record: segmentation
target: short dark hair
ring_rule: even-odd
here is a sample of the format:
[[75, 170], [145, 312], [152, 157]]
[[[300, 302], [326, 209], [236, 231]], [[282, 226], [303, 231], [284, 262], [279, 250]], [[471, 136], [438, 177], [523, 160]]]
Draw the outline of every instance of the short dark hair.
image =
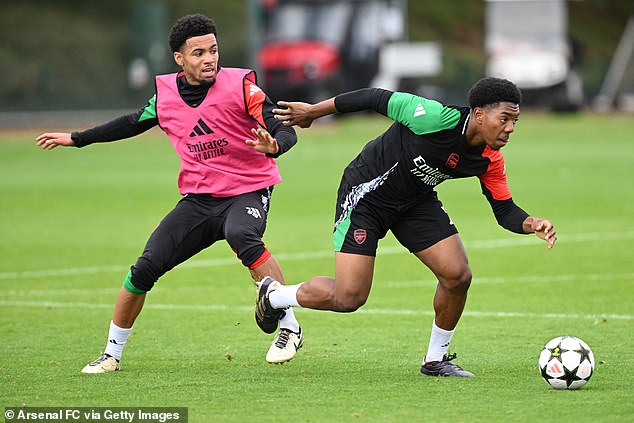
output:
[[168, 41], [172, 52], [178, 52], [187, 40], [192, 37], [210, 34], [216, 35], [216, 26], [213, 20], [206, 16], [201, 14], [192, 14], [181, 17], [177, 20], [169, 31]]
[[508, 102], [520, 105], [521, 99], [521, 92], [513, 82], [505, 79], [491, 77], [487, 77], [481, 79], [474, 84], [469, 91], [468, 96], [468, 101], [471, 108], [481, 107], [501, 102]]

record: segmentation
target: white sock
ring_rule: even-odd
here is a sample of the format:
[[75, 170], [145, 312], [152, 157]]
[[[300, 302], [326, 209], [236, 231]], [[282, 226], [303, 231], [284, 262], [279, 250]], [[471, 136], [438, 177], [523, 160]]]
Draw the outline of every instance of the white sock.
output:
[[450, 331], [439, 328], [433, 321], [431, 335], [427, 353], [424, 359], [424, 362], [441, 361], [446, 353], [447, 354], [450, 342], [455, 330], [456, 329]]
[[300, 326], [294, 314], [294, 311], [292, 307], [290, 307], [285, 310], [285, 316], [281, 319], [279, 323], [281, 328], [288, 329], [298, 334], [300, 330]]
[[122, 351], [133, 328], [121, 328], [116, 325], [111, 320], [107, 344], [104, 352], [109, 355], [119, 360], [121, 359]]
[[269, 300], [272, 307], [277, 309], [281, 308], [294, 307], [298, 307], [300, 306], [297, 300], [297, 292], [302, 283], [294, 285], [282, 285], [280, 286], [269, 294]]

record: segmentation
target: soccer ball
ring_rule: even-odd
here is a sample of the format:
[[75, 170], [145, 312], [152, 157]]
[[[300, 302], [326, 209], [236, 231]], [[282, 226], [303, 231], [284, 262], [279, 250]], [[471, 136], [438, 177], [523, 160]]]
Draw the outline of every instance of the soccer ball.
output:
[[539, 357], [539, 368], [542, 376], [549, 385], [556, 389], [578, 389], [585, 385], [593, 374], [595, 362], [593, 353], [588, 345], [580, 339], [572, 336], [560, 336], [549, 341], [544, 347]]

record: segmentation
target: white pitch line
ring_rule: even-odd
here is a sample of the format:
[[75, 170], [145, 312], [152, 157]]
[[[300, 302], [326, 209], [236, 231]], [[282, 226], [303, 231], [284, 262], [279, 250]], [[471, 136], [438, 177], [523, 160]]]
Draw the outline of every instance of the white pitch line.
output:
[[[462, 315], [471, 317], [526, 318], [588, 319], [592, 320], [601, 319], [634, 320], [634, 315], [622, 314], [576, 314], [554, 313], [510, 312], [475, 311], [465, 311]], [[44, 301], [6, 301], [0, 300], [0, 306], [15, 307], [49, 308], [102, 309], [112, 309], [113, 304], [109, 303], [64, 302]], [[145, 304], [144, 309], [187, 311], [197, 311], [226, 312], [230, 311], [239, 312], [252, 312], [254, 307], [239, 306], [213, 305], [171, 304]], [[433, 310], [387, 309], [375, 309], [369, 308], [359, 310], [355, 313], [373, 315], [387, 315], [398, 316], [402, 315], [413, 316], [434, 316]], [[324, 313], [322, 311], [307, 309], [300, 309], [304, 312]]]
[[[0, 273], [0, 280], [32, 279], [38, 278], [72, 276], [103, 273], [123, 273], [129, 270], [130, 265], [113, 265], [111, 266], [101, 266], [21, 271], [5, 272]], [[493, 240], [463, 241], [467, 250], [478, 250], [513, 247], [536, 245], [541, 245], [542, 241], [533, 236], [519, 236], [517, 237]], [[624, 232], [611, 232], [589, 233], [562, 235], [558, 237], [558, 243], [569, 243], [634, 239], [634, 231]], [[279, 261], [297, 261], [315, 259], [332, 258], [335, 254], [331, 251], [304, 251], [306, 252], [286, 253], [282, 252], [274, 254]], [[241, 264], [237, 258], [220, 258], [214, 259], [190, 260], [178, 266], [179, 269], [194, 268], [205, 268]], [[403, 246], [398, 245], [394, 246], [379, 247], [378, 255], [387, 255], [407, 253]]]
[[[568, 282], [572, 281], [579, 282], [596, 282], [594, 281], [603, 282], [618, 280], [634, 280], [634, 273], [607, 273], [603, 274], [561, 274], [549, 275], [509, 277], [478, 277], [477, 275], [473, 277], [472, 287], [476, 287], [484, 284], [492, 284], [511, 283], [515, 284], [522, 283], [547, 283]], [[398, 281], [375, 281], [372, 288], [391, 288], [389, 289], [399, 288], [435, 285], [439, 282], [435, 279], [425, 279]]]
[[[593, 282], [630, 281], [634, 280], [634, 273], [602, 273], [600, 274], [561, 274], [530, 276], [504, 277], [474, 277], [472, 284], [475, 287], [488, 284], [512, 284], [574, 282], [578, 283]], [[80, 288], [18, 289], [12, 289], [0, 292], [10, 298], [24, 298], [60, 296], [70, 297], [90, 293], [91, 295], [104, 294], [109, 295], [117, 292], [119, 287], [113, 286], [109, 288], [96, 288], [92, 287]], [[397, 289], [416, 287], [436, 286], [438, 280], [431, 278], [422, 278], [410, 280], [376, 280], [373, 284], [374, 289]], [[191, 286], [175, 285], [170, 287], [170, 291], [175, 293], [212, 291], [217, 289], [212, 283], [204, 286]]]

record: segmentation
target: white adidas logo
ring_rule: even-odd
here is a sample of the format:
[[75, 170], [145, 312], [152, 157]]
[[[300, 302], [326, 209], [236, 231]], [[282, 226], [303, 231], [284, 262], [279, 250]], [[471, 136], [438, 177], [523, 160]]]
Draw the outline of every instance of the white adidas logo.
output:
[[426, 111], [421, 103], [418, 103], [418, 104], [415, 110], [413, 117], [417, 117], [426, 114]]
[[258, 86], [254, 85], [250, 85], [250, 94], [252, 95], [258, 92], [260, 92], [262, 91]]

